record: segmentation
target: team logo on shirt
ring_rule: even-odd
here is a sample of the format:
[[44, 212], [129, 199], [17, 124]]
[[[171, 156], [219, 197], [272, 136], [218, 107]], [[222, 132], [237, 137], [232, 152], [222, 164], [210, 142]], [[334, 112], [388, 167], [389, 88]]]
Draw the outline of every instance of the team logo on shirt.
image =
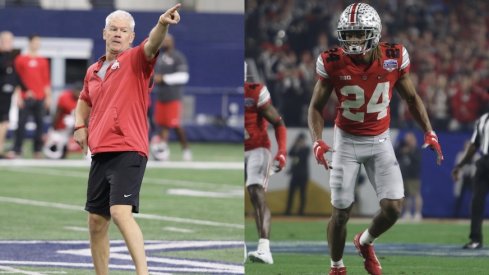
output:
[[245, 98], [244, 103], [246, 108], [247, 107], [253, 107], [255, 104], [255, 100], [252, 98]]
[[119, 64], [118, 60], [115, 60], [111, 67], [112, 70], [118, 69], [120, 66], [120, 62]]
[[398, 63], [396, 59], [386, 59], [388, 60], [384, 60], [383, 64], [383, 68], [388, 71], [391, 72], [396, 69], [398, 68]]
[[347, 75], [343, 76], [339, 76], [339, 79], [342, 80], [351, 80], [351, 75]]

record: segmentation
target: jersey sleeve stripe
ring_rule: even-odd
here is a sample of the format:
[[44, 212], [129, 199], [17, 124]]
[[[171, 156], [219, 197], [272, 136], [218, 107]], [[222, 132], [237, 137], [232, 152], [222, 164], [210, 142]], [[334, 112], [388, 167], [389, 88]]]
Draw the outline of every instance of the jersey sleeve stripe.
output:
[[406, 48], [403, 45], [402, 52], [402, 63], [400, 67], [400, 70], [402, 70], [406, 68], [410, 64], [410, 60], [409, 55]]
[[261, 107], [266, 105], [266, 104], [270, 102], [271, 99], [270, 94], [266, 86], [263, 86], [263, 87], [260, 91], [258, 98], [257, 107]]
[[316, 71], [318, 75], [324, 78], [329, 78], [329, 76], [325, 70], [323, 60], [321, 55], [319, 55], [317, 59], [316, 66]]

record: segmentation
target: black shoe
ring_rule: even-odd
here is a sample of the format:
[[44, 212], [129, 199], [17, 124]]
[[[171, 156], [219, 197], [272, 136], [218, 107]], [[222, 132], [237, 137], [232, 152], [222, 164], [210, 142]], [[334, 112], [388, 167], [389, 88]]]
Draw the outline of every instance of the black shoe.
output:
[[477, 249], [481, 249], [482, 247], [482, 243], [472, 241], [468, 243], [463, 246], [463, 249], [472, 249], [470, 250]]

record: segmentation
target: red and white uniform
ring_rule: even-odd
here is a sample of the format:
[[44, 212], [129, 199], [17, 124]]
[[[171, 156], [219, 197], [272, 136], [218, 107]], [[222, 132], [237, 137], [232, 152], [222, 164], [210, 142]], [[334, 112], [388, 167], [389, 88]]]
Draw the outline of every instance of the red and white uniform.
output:
[[403, 181], [390, 138], [389, 127], [390, 119], [389, 106], [393, 88], [398, 79], [409, 71], [409, 56], [405, 48], [401, 45], [381, 43], [379, 45], [382, 55], [381, 59], [374, 62], [370, 65], [361, 66], [354, 64], [350, 57], [344, 53], [342, 49], [335, 49], [322, 53], [318, 58], [316, 68], [317, 73], [322, 80], [332, 83], [339, 102], [335, 125], [332, 164], [333, 168], [330, 174], [331, 202], [336, 208], [344, 209], [350, 206], [354, 201], [354, 192], [358, 174], [362, 163], [379, 201], [385, 198], [390, 199], [400, 199], [404, 197]]
[[266, 189], [268, 181], [271, 164], [270, 140], [267, 133], [268, 121], [260, 114], [260, 110], [271, 104], [271, 99], [269, 91], [263, 84], [255, 83], [245, 83], [244, 87], [245, 95], [245, 176], [246, 186], [256, 184], [260, 184]]
[[72, 116], [72, 113], [76, 106], [78, 98], [76, 98], [70, 90], [69, 90], [62, 92], [62, 93], [58, 98], [57, 109], [62, 111], [62, 115], [57, 119], [58, 120], [53, 122], [54, 129], [57, 130], [65, 129], [66, 127], [65, 122], [65, 118], [68, 116]]
[[268, 122], [264, 117], [259, 114], [259, 110], [262, 109], [271, 104], [271, 99], [269, 91], [263, 84], [255, 83], [245, 83], [245, 124], [245, 151], [261, 147], [270, 149], [270, 140], [267, 132]]
[[339, 103], [335, 124], [344, 131], [353, 135], [366, 136], [373, 136], [381, 134], [389, 128], [390, 120], [390, 109], [389, 104], [392, 97], [392, 90], [397, 80], [403, 75], [409, 71], [410, 63], [408, 51], [401, 45], [397, 44], [380, 43], [379, 47], [382, 53], [381, 59], [365, 66], [354, 64], [351, 58], [339, 47], [322, 53], [317, 59], [316, 70], [320, 78], [333, 84]]

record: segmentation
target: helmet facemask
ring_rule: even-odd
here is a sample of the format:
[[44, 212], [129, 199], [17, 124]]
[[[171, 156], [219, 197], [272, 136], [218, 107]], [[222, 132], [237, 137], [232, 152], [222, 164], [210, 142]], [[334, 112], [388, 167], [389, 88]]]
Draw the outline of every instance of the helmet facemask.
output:
[[338, 35], [338, 39], [342, 48], [344, 49], [345, 53], [350, 54], [364, 54], [374, 48], [378, 43], [378, 38], [375, 34], [374, 28], [368, 28], [360, 30], [356, 29], [350, 30], [337, 30]]

